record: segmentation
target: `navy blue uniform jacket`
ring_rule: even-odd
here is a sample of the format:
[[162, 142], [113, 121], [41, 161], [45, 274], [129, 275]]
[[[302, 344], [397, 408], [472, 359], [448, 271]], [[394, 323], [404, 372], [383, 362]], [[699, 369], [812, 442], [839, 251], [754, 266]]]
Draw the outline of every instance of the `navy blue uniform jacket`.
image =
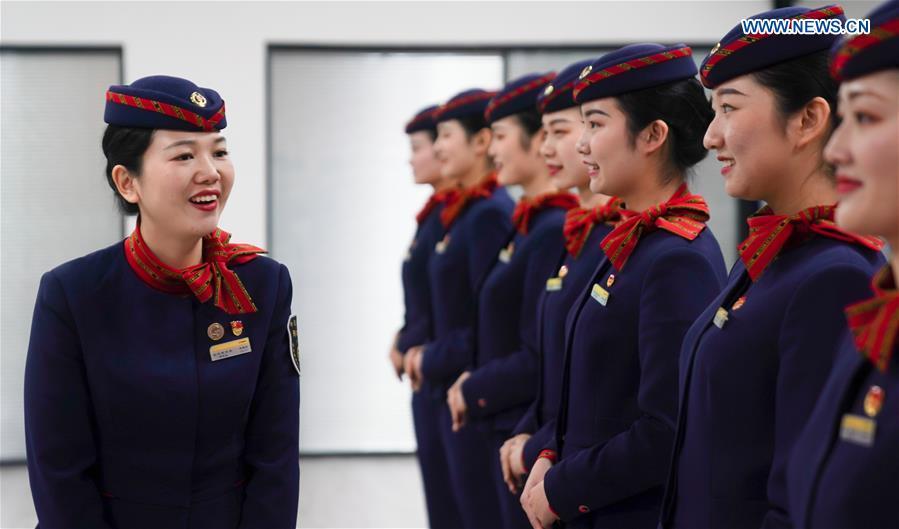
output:
[[[787, 472], [787, 481], [791, 521], [794, 527], [809, 528], [899, 528], [899, 509], [896, 502], [899, 489], [899, 344], [895, 345], [892, 358], [885, 372], [878, 371], [856, 348], [847, 330], [831, 376], [816, 406], [796, 444]], [[864, 401], [873, 386], [880, 386], [884, 396], [882, 407], [872, 419], [875, 424], [872, 444], [854, 442], [840, 435], [842, 418], [846, 414], [869, 418], [864, 409]]]
[[[719, 527], [788, 527], [785, 470], [795, 441], [809, 415], [831, 369], [836, 344], [845, 327], [844, 306], [871, 294], [870, 277], [882, 261], [881, 253], [816, 235], [802, 244], [784, 250], [751, 285], [741, 260], [733, 267], [727, 287], [702, 314], [687, 334], [681, 355], [678, 429], [663, 516], [665, 526], [692, 528]], [[722, 329], [712, 323], [717, 310], [723, 305], [730, 313]], [[734, 303], [745, 294], [743, 306], [733, 311]]]
[[[579, 519], [577, 526], [614, 527], [653, 526], [657, 519], [673, 439], [677, 405], [677, 374], [678, 356], [684, 334], [699, 314], [720, 291], [727, 275], [719, 245], [708, 227], [692, 241], [660, 229], [644, 235], [621, 272], [615, 270], [608, 258], [602, 259], [579, 303], [573, 307], [568, 319], [562, 394], [555, 445], [543, 448], [560, 449], [560, 460], [547, 473], [543, 482], [549, 503], [564, 522]], [[592, 293], [595, 285], [608, 291], [610, 297], [603, 306]]]
[[402, 279], [405, 307], [404, 325], [400, 330], [397, 341], [397, 349], [404, 354], [410, 347], [426, 344], [433, 336], [433, 326], [431, 312], [431, 292], [428, 277], [428, 263], [434, 252], [435, 244], [443, 237], [445, 230], [440, 220], [440, 216], [443, 206], [438, 204], [417, 227], [414, 237], [402, 266]]
[[528, 469], [532, 467], [542, 448], [552, 441], [555, 435], [557, 414], [562, 390], [562, 371], [565, 348], [566, 317], [571, 309], [580, 299], [592, 278], [599, 260], [604, 256], [599, 244], [612, 229], [611, 225], [603, 223], [594, 225], [577, 258], [564, 251], [554, 275], [558, 278], [558, 272], [564, 265], [568, 270], [558, 290], [551, 290], [547, 285], [544, 289], [538, 304], [537, 328], [539, 353], [538, 391], [535, 400], [513, 431], [513, 435], [524, 433], [531, 434], [523, 449], [524, 466]]
[[505, 188], [498, 186], [490, 197], [474, 200], [461, 212], [444, 237], [435, 247], [429, 269], [434, 330], [434, 340], [427, 344], [422, 359], [422, 375], [442, 397], [462, 372], [471, 367], [473, 359], [478, 294], [480, 287], [512, 230], [511, 215], [513, 203]]
[[[126, 261], [122, 242], [59, 266], [42, 277], [36, 303], [25, 372], [25, 419], [29, 476], [40, 528], [197, 528], [282, 528], [295, 527], [298, 497], [299, 378], [292, 363], [286, 327], [290, 312], [292, 286], [286, 267], [265, 256], [231, 268], [237, 273], [259, 310], [253, 314], [229, 315], [209, 302], [201, 305], [194, 296], [177, 296], [153, 289], [139, 279]], [[212, 362], [209, 346], [235, 339], [229, 322], [242, 321], [252, 352]], [[218, 322], [227, 330], [223, 339], [214, 343], [207, 335], [208, 325]]]
[[536, 315], [538, 300], [556, 266], [559, 253], [563, 247], [562, 227], [566, 211], [561, 208], [548, 208], [538, 212], [531, 220], [528, 232], [525, 236], [516, 230], [512, 240], [514, 251], [508, 259], [498, 259], [485, 280], [479, 295], [475, 368], [462, 386], [469, 416], [488, 425], [493, 431], [510, 433], [536, 395], [538, 364]]

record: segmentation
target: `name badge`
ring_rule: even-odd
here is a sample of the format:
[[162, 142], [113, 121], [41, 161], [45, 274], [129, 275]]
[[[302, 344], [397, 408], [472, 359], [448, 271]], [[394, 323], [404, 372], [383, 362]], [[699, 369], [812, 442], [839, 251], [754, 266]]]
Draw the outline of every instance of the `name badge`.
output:
[[610, 293], [598, 284], [594, 284], [591, 293], [591, 297], [603, 306], [607, 306], [608, 301], [610, 296]]
[[873, 445], [876, 428], [876, 422], [869, 418], [848, 413], [843, 415], [841, 423], [840, 438], [845, 441], [865, 447], [869, 447]]
[[549, 278], [546, 282], [546, 291], [557, 291], [561, 290], [563, 282], [562, 278], [558, 277]]
[[498, 257], [499, 261], [505, 263], [509, 263], [511, 259], [514, 252], [514, 241], [510, 242], [508, 246], [500, 251]]
[[249, 338], [243, 338], [241, 339], [210, 346], [210, 356], [212, 361], [217, 361], [248, 353], [252, 351]]
[[728, 320], [729, 318], [729, 314], [727, 310], [722, 307], [720, 307], [717, 311], [713, 320], [714, 325], [720, 329], [722, 329]]
[[440, 241], [436, 243], [435, 248], [435, 252], [438, 254], [444, 254], [450, 242], [450, 237], [447, 233], [444, 238]]

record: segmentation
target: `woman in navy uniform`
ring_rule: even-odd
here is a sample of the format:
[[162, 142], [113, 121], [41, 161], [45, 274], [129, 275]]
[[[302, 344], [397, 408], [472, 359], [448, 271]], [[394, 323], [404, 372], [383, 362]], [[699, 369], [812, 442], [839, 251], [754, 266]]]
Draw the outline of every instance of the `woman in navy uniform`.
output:
[[535, 528], [548, 527], [559, 518], [569, 527], [655, 527], [674, 431], [677, 397], [677, 357], [683, 335], [703, 308], [718, 294], [725, 278], [724, 260], [717, 242], [706, 225], [709, 209], [702, 197], [689, 193], [685, 180], [688, 170], [707, 155], [700, 139], [713, 114], [698, 82], [690, 48], [685, 45], [634, 44], [605, 55], [583, 70], [573, 92], [587, 127], [579, 144], [591, 179], [591, 190], [619, 197], [626, 205], [621, 220], [600, 244], [605, 255], [593, 273], [588, 286], [568, 315], [562, 391], [556, 438], [545, 445], [526, 483], [522, 502]]
[[891, 0], [870, 13], [871, 32], [839, 42], [832, 52], [832, 73], [841, 80], [839, 110], [842, 120], [825, 150], [826, 159], [835, 165], [841, 202], [835, 217], [839, 226], [852, 231], [882, 235], [891, 245], [890, 263], [874, 276], [872, 296], [846, 308], [849, 328], [840, 341], [834, 369], [796, 445], [786, 472], [791, 522], [796, 528], [899, 527], [899, 511], [896, 504], [899, 476], [899, 293], [896, 282], [899, 277], [899, 116], [899, 0]]
[[519, 185], [524, 193], [512, 216], [514, 226], [507, 235], [507, 244], [498, 254], [479, 291], [472, 367], [461, 374], [448, 393], [448, 403], [457, 429], [471, 419], [472, 426], [486, 432], [492, 439], [485, 447], [490, 455], [494, 486], [501, 502], [503, 527], [528, 527], [529, 523], [520, 508], [517, 495], [510, 494], [503, 479], [498, 451], [535, 396], [537, 366], [535, 320], [539, 296], [563, 246], [562, 227], [566, 211], [577, 205], [576, 196], [557, 190], [539, 153], [543, 137], [541, 119], [536, 107], [536, 98], [555, 74], [529, 74], [508, 83], [488, 104], [485, 117], [493, 132], [490, 150], [500, 185]]
[[299, 385], [295, 319], [290, 316], [292, 288], [288, 270], [251, 245], [233, 244], [217, 224], [233, 185], [234, 171], [220, 130], [226, 126], [224, 103], [216, 92], [180, 78], [155, 76], [108, 89], [105, 120], [109, 125], [103, 139], [108, 181], [126, 212], [140, 213], [136, 230], [126, 240], [57, 267], [43, 275], [35, 307], [25, 375], [25, 419], [29, 476], [40, 527], [218, 528], [235, 527], [295, 527], [298, 497]]
[[[788, 35], [744, 36], [738, 23], [702, 62], [701, 79], [713, 92], [715, 118], [705, 135], [705, 146], [717, 150], [728, 195], [746, 200], [764, 200], [768, 205], [748, 219], [750, 235], [739, 247], [740, 258], [730, 273], [727, 287], [696, 321], [684, 340], [680, 366], [680, 403], [675, 446], [662, 517], [664, 527], [778, 527], [788, 525], [785, 470], [796, 439], [819, 394], [832, 365], [834, 345], [844, 328], [842, 307], [869, 294], [868, 279], [882, 260], [878, 241], [839, 230], [832, 220], [836, 196], [834, 179], [823, 158], [823, 148], [833, 128], [836, 87], [827, 74], [827, 50], [837, 37], [833, 35]], [[776, 9], [755, 16], [761, 18], [844, 20], [840, 6], [813, 9], [795, 7]]]
[[[417, 225], [415, 234], [402, 265], [402, 277], [405, 306], [404, 326], [397, 332], [389, 357], [399, 378], [404, 371], [404, 356], [410, 348], [432, 341], [434, 335], [431, 308], [431, 295], [428, 277], [428, 265], [436, 243], [442, 239], [445, 230], [439, 218], [444, 205], [452, 191], [452, 181], [441, 177], [440, 164], [433, 149], [437, 133], [434, 118], [437, 106], [422, 109], [406, 126], [405, 131], [409, 137], [411, 150], [410, 163], [416, 183], [430, 185], [435, 190], [416, 217]], [[455, 528], [461, 526], [461, 519], [449, 488], [449, 471], [440, 440], [440, 410], [445, 404], [445, 399], [426, 388], [412, 393], [412, 408], [417, 444], [417, 454], [421, 471], [430, 528]]]
[[510, 492], [517, 493], [521, 487], [521, 479], [535, 462], [542, 446], [555, 435], [555, 418], [560, 398], [565, 336], [565, 321], [568, 311], [586, 287], [601, 256], [600, 241], [611, 231], [613, 223], [619, 220], [619, 200], [591, 191], [586, 167], [577, 151], [577, 143], [584, 128], [579, 109], [573, 98], [572, 91], [580, 73], [592, 60], [576, 62], [563, 69], [538, 97], [538, 109], [542, 114], [544, 138], [540, 151], [554, 183], [558, 189], [577, 189], [581, 205], [568, 211], [561, 231], [564, 247], [556, 255], [551, 277], [547, 278], [538, 305], [535, 328], [538, 363], [538, 382], [536, 398], [501, 449], [501, 461], [504, 480]]
[[[443, 176], [458, 182], [461, 187], [451, 195], [440, 215], [447, 233], [435, 246], [428, 271], [431, 289], [434, 338], [425, 345], [412, 347], [407, 353], [407, 371], [416, 389], [423, 392], [422, 381], [434, 396], [445, 399], [447, 391], [461, 374], [471, 366], [477, 313], [476, 302], [480, 286], [511, 231], [512, 201], [504, 188], [499, 187], [488, 156], [491, 132], [484, 119], [485, 108], [495, 92], [473, 89], [456, 95], [438, 109], [436, 116], [438, 135], [435, 147]], [[498, 527], [502, 524], [499, 509], [499, 499], [493, 486], [490, 469], [489, 434], [469, 425], [454, 430], [449, 408], [445, 404], [440, 407], [440, 439], [449, 468], [451, 494], [444, 501], [454, 501], [461, 514], [463, 528]]]

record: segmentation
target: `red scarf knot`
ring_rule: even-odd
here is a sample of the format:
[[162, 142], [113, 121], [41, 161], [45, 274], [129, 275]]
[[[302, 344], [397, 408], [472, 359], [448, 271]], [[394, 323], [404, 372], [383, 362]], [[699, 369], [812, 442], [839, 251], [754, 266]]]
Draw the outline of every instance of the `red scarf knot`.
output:
[[606, 204], [589, 209], [585, 208], [575, 208], [568, 210], [563, 229], [566, 249], [571, 256], [577, 258], [582, 250], [594, 226], [601, 223], [614, 223], [620, 220], [620, 200], [613, 197]]
[[513, 223], [517, 231], [523, 235], [527, 234], [529, 230], [531, 220], [541, 211], [548, 208], [561, 208], [568, 211], [576, 207], [579, 203], [577, 197], [567, 192], [552, 192], [545, 193], [534, 198], [523, 197], [516, 206], [512, 217]]
[[421, 210], [417, 213], [416, 218], [417, 223], [420, 224], [441, 204], [446, 203], [451, 195], [456, 192], [453, 190], [445, 190], [443, 191], [438, 191], [432, 194]]
[[472, 200], [490, 197], [498, 185], [495, 173], [489, 173], [481, 182], [470, 188], [455, 190], [449, 193], [445, 206], [441, 213], [441, 220], [445, 228], [448, 229]]
[[749, 235], [738, 247], [739, 254], [752, 280], [757, 280], [783, 249], [802, 242], [815, 235], [827, 237], [879, 251], [884, 243], [875, 237], [860, 236], [841, 229], [834, 222], [835, 205], [822, 205], [808, 208], [792, 216], [774, 214], [770, 207], [766, 206], [747, 219], [749, 227]]
[[859, 352], [867, 358], [882, 372], [886, 371], [895, 349], [897, 337], [899, 333], [899, 291], [890, 266], [888, 265], [875, 275], [872, 284], [875, 297], [848, 306], [845, 310], [849, 327], [853, 335], [855, 344]]
[[230, 234], [218, 228], [210, 234], [203, 237], [203, 262], [180, 270], [169, 267], [155, 256], [142, 238], [139, 222], [131, 236], [124, 240], [126, 259], [139, 278], [152, 287], [165, 292], [180, 295], [193, 294], [202, 304], [214, 298], [214, 305], [229, 314], [253, 313], [258, 310], [236, 273], [229, 269], [229, 265], [246, 263], [254, 259], [266, 250], [247, 244], [229, 244]]
[[601, 247], [616, 269], [620, 272], [630, 256], [636, 248], [641, 237], [658, 229], [663, 229], [688, 240], [693, 240], [706, 228], [706, 222], [709, 218], [709, 208], [702, 196], [690, 194], [685, 182], [677, 190], [669, 200], [640, 212], [622, 209], [621, 213], [622, 219], [616, 226], [602, 241]]

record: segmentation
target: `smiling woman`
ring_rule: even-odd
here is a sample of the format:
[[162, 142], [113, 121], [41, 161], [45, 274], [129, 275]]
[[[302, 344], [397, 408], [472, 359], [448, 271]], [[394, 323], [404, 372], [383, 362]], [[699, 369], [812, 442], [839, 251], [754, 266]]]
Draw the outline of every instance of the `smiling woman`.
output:
[[230, 235], [216, 226], [234, 183], [234, 170], [220, 132], [226, 125], [223, 101], [216, 92], [175, 77], [155, 76], [107, 91], [103, 150], [107, 158], [106, 176], [124, 211], [139, 213], [137, 227], [128, 239], [58, 267], [43, 275], [35, 307], [25, 375], [25, 414], [29, 475], [38, 521], [46, 527], [238, 527], [295, 527], [298, 498], [298, 444], [299, 368], [295, 319], [289, 316], [292, 290], [289, 272], [254, 246], [229, 243]]

